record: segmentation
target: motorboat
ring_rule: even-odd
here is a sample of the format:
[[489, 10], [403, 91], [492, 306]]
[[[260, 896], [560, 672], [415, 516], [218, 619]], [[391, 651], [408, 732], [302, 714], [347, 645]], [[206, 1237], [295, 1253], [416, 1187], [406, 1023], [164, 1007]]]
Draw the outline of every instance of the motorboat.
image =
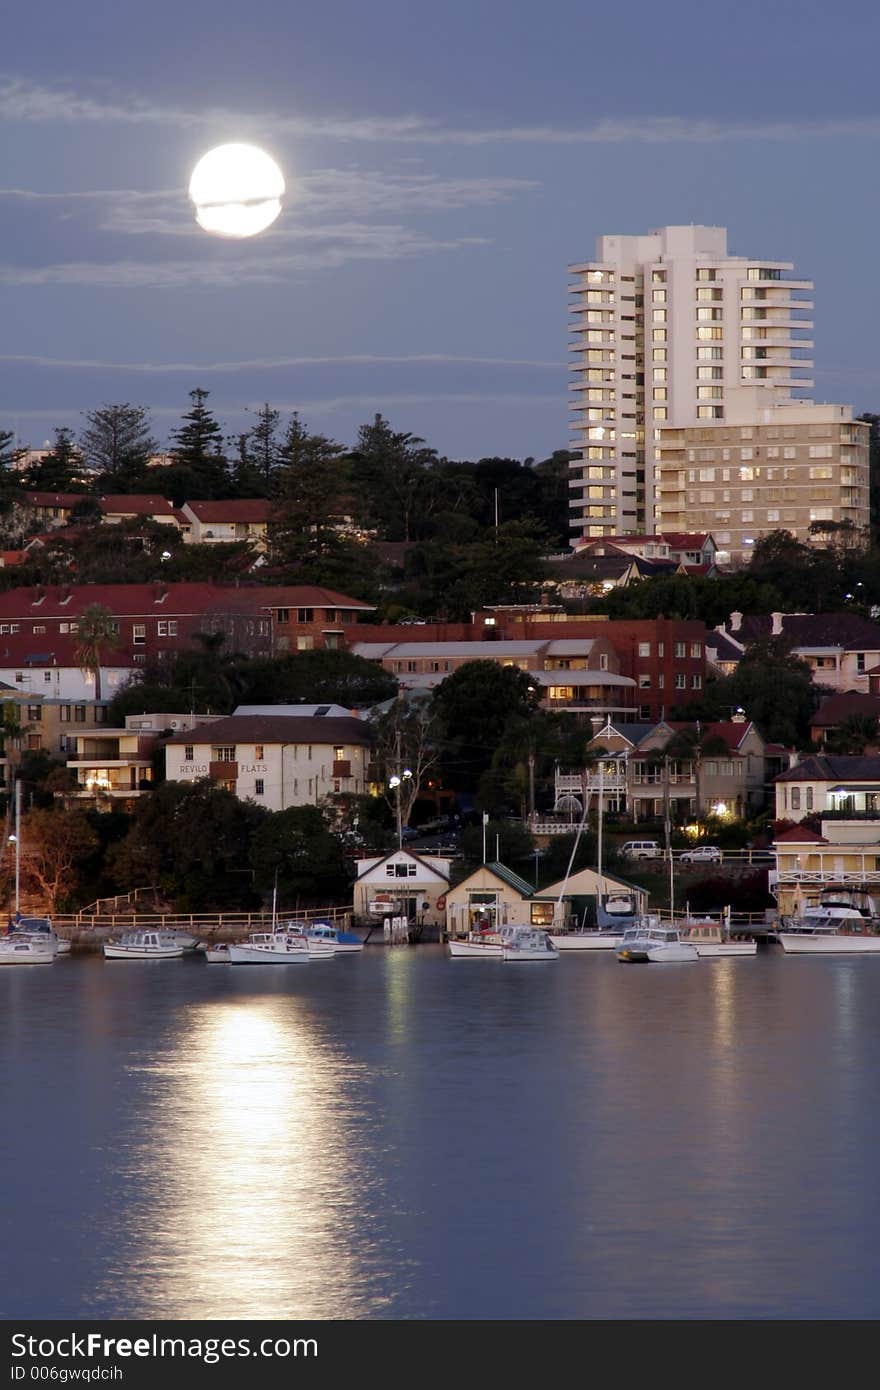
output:
[[207, 963], [224, 963], [228, 964], [230, 960], [228, 943], [222, 942], [215, 943], [204, 943], [204, 956]]
[[174, 928], [162, 928], [163, 934], [171, 937], [181, 945], [185, 953], [192, 952], [198, 950], [201, 944], [200, 938], [182, 929]]
[[681, 925], [682, 940], [693, 943], [700, 958], [743, 957], [751, 957], [757, 954], [757, 939], [746, 937], [732, 937], [727, 922], [709, 918], [687, 918]]
[[334, 954], [339, 955], [355, 954], [363, 950], [365, 944], [358, 936], [335, 926], [329, 921], [316, 921], [303, 925], [301, 929], [309, 942], [309, 948], [313, 950], [324, 945], [331, 948]]
[[644, 919], [641, 925], [630, 928], [626, 931], [618, 953], [618, 960], [624, 963], [652, 962], [656, 963], [698, 961], [699, 954], [694, 944], [682, 939], [679, 927], [661, 923], [658, 917]]
[[546, 930], [527, 926], [517, 926], [507, 930], [502, 937], [502, 958], [504, 962], [545, 962], [554, 961], [559, 958], [559, 953]]
[[56, 956], [69, 954], [71, 950], [71, 942], [61, 938], [55, 933], [50, 917], [23, 916], [17, 912], [15, 918], [10, 920], [8, 931], [10, 935], [14, 935], [19, 942], [25, 939], [33, 939], [35, 945], [52, 948]]
[[479, 959], [502, 960], [504, 955], [502, 945], [505, 929], [496, 930], [489, 925], [485, 924], [474, 928], [466, 937], [450, 938], [447, 942], [448, 953], [452, 958], [463, 959]]
[[854, 954], [880, 954], [880, 932], [875, 921], [856, 915], [843, 915], [832, 910], [824, 914], [812, 913], [796, 918], [782, 919], [776, 934], [777, 940], [787, 954], [812, 954], [831, 955]]
[[[301, 931], [282, 929], [251, 934], [244, 942], [228, 944], [228, 957], [230, 964], [306, 964], [321, 957], [310, 951], [308, 941]], [[328, 957], [332, 959], [333, 953], [329, 952]]]
[[138, 930], [125, 933], [117, 939], [106, 941], [103, 946], [104, 957], [109, 960], [130, 959], [169, 959], [182, 957], [185, 949], [173, 933], [157, 930]]
[[10, 932], [0, 938], [0, 965], [23, 965], [52, 964], [56, 959], [58, 954], [56, 946], [44, 933], [28, 933]]

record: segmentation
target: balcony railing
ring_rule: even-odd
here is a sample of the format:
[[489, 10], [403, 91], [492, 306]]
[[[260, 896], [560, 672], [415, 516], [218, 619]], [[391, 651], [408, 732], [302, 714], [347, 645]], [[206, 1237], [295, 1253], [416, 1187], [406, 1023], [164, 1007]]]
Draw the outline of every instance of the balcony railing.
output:
[[219, 781], [235, 781], [238, 777], [238, 762], [216, 761], [211, 761], [209, 764], [209, 776], [213, 779]]

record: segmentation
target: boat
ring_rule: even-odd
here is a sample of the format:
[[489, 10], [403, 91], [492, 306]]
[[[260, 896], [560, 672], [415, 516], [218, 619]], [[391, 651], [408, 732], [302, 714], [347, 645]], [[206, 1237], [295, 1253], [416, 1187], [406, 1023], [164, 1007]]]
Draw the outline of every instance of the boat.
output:
[[702, 919], [687, 917], [681, 924], [680, 928], [683, 940], [691, 942], [696, 948], [700, 958], [743, 957], [751, 957], [757, 955], [757, 942], [755, 938], [731, 936], [729, 922], [725, 919], [719, 920], [707, 917]]
[[499, 931], [494, 929], [489, 924], [484, 924], [471, 931], [466, 937], [448, 939], [447, 944], [449, 955], [453, 958], [503, 960], [502, 944], [504, 928]]
[[19, 942], [25, 939], [32, 939], [37, 946], [47, 947], [53, 950], [56, 956], [69, 954], [71, 950], [71, 941], [60, 938], [54, 930], [51, 919], [47, 917], [26, 917], [17, 912], [15, 918], [9, 920], [8, 934], [15, 937]]
[[203, 943], [205, 960], [209, 963], [229, 963], [229, 948], [227, 943], [223, 942], [217, 943]]
[[545, 962], [554, 961], [559, 958], [559, 953], [546, 930], [529, 926], [515, 926], [507, 929], [502, 938], [502, 958], [504, 962]]
[[662, 924], [658, 917], [645, 917], [641, 923], [630, 928], [625, 932], [617, 958], [621, 963], [641, 963], [648, 962], [659, 963], [697, 961], [700, 957], [695, 945], [682, 938], [678, 926]]
[[117, 939], [107, 940], [103, 946], [103, 953], [106, 960], [133, 959], [141, 960], [152, 959], [170, 959], [183, 957], [184, 948], [172, 933], [156, 930], [137, 930], [127, 932]]
[[321, 957], [310, 951], [307, 939], [301, 932], [283, 928], [272, 931], [251, 934], [244, 942], [228, 944], [228, 957], [230, 964], [306, 964]]
[[880, 931], [874, 921], [855, 916], [847, 916], [829, 912], [823, 915], [813, 913], [796, 918], [782, 919], [775, 937], [786, 954], [811, 954], [832, 955], [855, 954], [880, 954]]
[[[611, 950], [620, 948], [625, 930], [639, 921], [639, 917], [634, 896], [619, 890], [612, 890], [603, 898], [603, 859], [602, 855], [604, 808], [604, 762], [599, 762], [599, 791], [596, 884], [596, 916], [597, 924], [595, 928], [583, 927], [565, 931], [551, 930], [550, 939], [558, 951]], [[578, 843], [586, 821], [588, 806], [585, 798], [584, 811], [554, 914], [554, 919], [563, 919], [562, 899], [575, 857]]]
[[302, 929], [310, 943], [314, 941], [326, 941], [334, 945], [336, 955], [356, 954], [363, 950], [365, 941], [359, 936], [336, 926], [331, 921], [317, 920], [309, 924], [304, 925]]
[[58, 954], [55, 944], [43, 933], [24, 933], [10, 932], [0, 938], [0, 965], [22, 965], [53, 964]]

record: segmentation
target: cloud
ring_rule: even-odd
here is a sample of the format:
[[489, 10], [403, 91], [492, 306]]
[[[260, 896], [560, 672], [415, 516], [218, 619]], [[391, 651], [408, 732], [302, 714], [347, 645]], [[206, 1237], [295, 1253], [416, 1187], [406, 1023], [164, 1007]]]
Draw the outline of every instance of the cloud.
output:
[[488, 244], [484, 238], [468, 237], [440, 239], [396, 225], [339, 224], [334, 226], [295, 229], [285, 239], [298, 245], [298, 250], [282, 245], [279, 256], [243, 254], [237, 243], [226, 243], [192, 259], [149, 262], [127, 259], [106, 262], [75, 261], [36, 266], [0, 265], [0, 285], [31, 287], [61, 285], [98, 289], [163, 289], [198, 288], [227, 289], [244, 285], [282, 283], [302, 274], [324, 269], [335, 269], [352, 262], [394, 260], [428, 253], [449, 252]]
[[445, 126], [412, 113], [389, 118], [369, 115], [328, 117], [274, 112], [241, 112], [218, 107], [195, 110], [141, 100], [85, 96], [66, 88], [49, 88], [12, 75], [0, 77], [0, 118], [35, 123], [161, 125], [215, 132], [226, 130], [240, 138], [250, 130], [277, 137], [320, 138], [351, 142], [392, 142], [410, 144], [473, 146], [498, 143], [567, 145], [588, 144], [720, 143], [741, 140], [789, 141], [822, 138], [877, 138], [880, 134], [880, 117], [792, 118], [781, 120], [729, 121], [710, 118], [672, 116], [603, 118], [585, 126], [526, 125], [459, 128]]
[[324, 367], [404, 365], [429, 366], [457, 365], [567, 370], [565, 361], [555, 361], [472, 356], [451, 354], [405, 354], [401, 355], [355, 354], [269, 358], [213, 363], [171, 362], [163, 364], [82, 359], [73, 360], [47, 357], [6, 354], [0, 356], [0, 362], [44, 369], [119, 371], [144, 374], [185, 373], [230, 373], [279, 370], [295, 368]]

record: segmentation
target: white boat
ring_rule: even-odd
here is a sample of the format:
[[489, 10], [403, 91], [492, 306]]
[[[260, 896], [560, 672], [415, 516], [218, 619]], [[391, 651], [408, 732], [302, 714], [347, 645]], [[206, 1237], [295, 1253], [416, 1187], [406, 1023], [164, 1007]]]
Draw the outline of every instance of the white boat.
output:
[[56, 956], [70, 954], [72, 943], [59, 937], [54, 930], [50, 917], [26, 917], [17, 912], [15, 919], [9, 919], [9, 934], [14, 935], [17, 941], [31, 938], [37, 946], [50, 947]]
[[0, 965], [21, 965], [52, 964], [58, 956], [56, 945], [43, 934], [19, 933], [13, 932], [0, 937]]
[[785, 953], [792, 954], [836, 955], [851, 954], [880, 954], [880, 933], [872, 921], [829, 913], [823, 916], [816, 914], [782, 921], [776, 938]]
[[450, 938], [447, 942], [448, 953], [453, 958], [503, 960], [502, 942], [504, 933], [485, 928], [470, 932], [465, 938]]
[[169, 959], [183, 957], [184, 948], [173, 934], [157, 930], [140, 930], [124, 933], [119, 939], [106, 941], [103, 946], [104, 957], [109, 960], [128, 959]]
[[742, 957], [751, 957], [757, 955], [757, 942], [754, 938], [732, 937], [725, 922], [720, 922], [714, 919], [688, 919], [681, 924], [682, 939], [692, 943], [701, 958]]
[[219, 943], [205, 944], [204, 954], [205, 960], [209, 963], [229, 963], [229, 948], [227, 943]]
[[244, 943], [229, 943], [228, 956], [230, 964], [305, 964], [319, 958], [310, 951], [308, 941], [302, 933], [285, 929], [251, 934]]
[[548, 933], [544, 929], [527, 926], [516, 926], [507, 929], [502, 936], [502, 958], [504, 962], [543, 962], [554, 961], [559, 958], [559, 954]]
[[626, 931], [618, 953], [618, 960], [624, 963], [652, 962], [656, 963], [696, 961], [700, 958], [695, 945], [683, 939], [677, 926], [662, 924], [657, 917], [646, 917], [640, 925], [630, 928]]
[[345, 955], [358, 953], [364, 949], [364, 941], [352, 932], [348, 932], [325, 921], [316, 921], [302, 926], [302, 931], [309, 941], [311, 950], [313, 942], [325, 942], [333, 946], [336, 955]]

